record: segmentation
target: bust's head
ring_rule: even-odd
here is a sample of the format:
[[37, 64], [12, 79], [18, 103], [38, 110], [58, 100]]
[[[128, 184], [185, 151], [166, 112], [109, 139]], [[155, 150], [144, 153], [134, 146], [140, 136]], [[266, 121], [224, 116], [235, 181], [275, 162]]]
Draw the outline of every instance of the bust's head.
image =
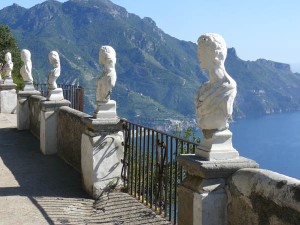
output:
[[5, 55], [5, 61], [8, 63], [12, 61], [12, 57], [10, 52], [7, 52]]
[[99, 51], [99, 62], [101, 65], [112, 64], [113, 64], [113, 67], [116, 63], [116, 53], [114, 49], [110, 46], [101, 46], [100, 50]]
[[59, 56], [58, 52], [54, 51], [51, 51], [48, 56], [49, 60], [52, 65], [58, 65], [60, 62]]
[[23, 62], [27, 61], [31, 59], [31, 54], [29, 50], [25, 49], [24, 48], [21, 52], [21, 58]]
[[225, 41], [221, 35], [214, 33], [207, 33], [202, 35], [198, 38], [198, 56], [200, 65], [202, 69], [206, 69], [208, 70], [215, 66], [225, 65], [224, 64], [227, 54], [227, 49]]

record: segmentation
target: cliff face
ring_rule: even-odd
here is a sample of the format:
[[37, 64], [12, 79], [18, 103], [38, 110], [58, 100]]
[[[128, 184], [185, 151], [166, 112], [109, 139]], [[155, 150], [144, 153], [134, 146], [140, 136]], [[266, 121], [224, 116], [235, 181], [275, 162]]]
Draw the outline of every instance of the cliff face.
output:
[[300, 75], [296, 73], [292, 73], [288, 64], [274, 62], [269, 60], [261, 59], [254, 61], [243, 61], [237, 57], [234, 49], [229, 49], [228, 52], [234, 54], [229, 54], [226, 63], [226, 67], [228, 71], [238, 83], [238, 90], [237, 105], [236, 109], [242, 113], [241, 116], [255, 116], [273, 113], [292, 111], [300, 109], [299, 104], [299, 99], [298, 95], [300, 82], [299, 84]]
[[[142, 122], [160, 119], [174, 118], [179, 119], [195, 117], [193, 101], [194, 95], [202, 82], [207, 81], [207, 76], [199, 67], [197, 57], [197, 45], [191, 42], [181, 41], [166, 34], [159, 28], [151, 18], [141, 18], [128, 12], [123, 8], [114, 4], [108, 0], [73, 0], [63, 3], [50, 0], [28, 9], [15, 5], [0, 10], [0, 23], [7, 24], [18, 39], [20, 47], [29, 49], [32, 53], [33, 69], [33, 75], [38, 82], [44, 82], [50, 68], [47, 56], [50, 50], [58, 50], [61, 58], [62, 72], [58, 82], [78, 83], [86, 88], [86, 108], [88, 112], [93, 112], [92, 105], [95, 100], [95, 82], [102, 69], [98, 62], [98, 53], [100, 45], [110, 45], [117, 51], [117, 68], [118, 80], [112, 98], [118, 101], [118, 114], [129, 119]], [[268, 113], [295, 110], [300, 109], [300, 79], [299, 74], [293, 74], [288, 65], [261, 59], [254, 61], [244, 61], [239, 59], [234, 49], [228, 49], [228, 57], [225, 65], [229, 73], [238, 83], [238, 93], [233, 116], [238, 117], [262, 115]]]

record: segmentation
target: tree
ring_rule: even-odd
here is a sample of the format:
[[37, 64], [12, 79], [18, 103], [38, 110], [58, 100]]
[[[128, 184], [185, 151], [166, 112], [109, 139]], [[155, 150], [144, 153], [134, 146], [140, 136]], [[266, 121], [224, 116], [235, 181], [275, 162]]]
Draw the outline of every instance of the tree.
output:
[[6, 64], [5, 63], [5, 55], [7, 52], [11, 52], [12, 56], [12, 60], [14, 64], [14, 67], [12, 73], [13, 82], [17, 84], [17, 88], [20, 89], [24, 86], [24, 82], [19, 72], [22, 65], [20, 50], [18, 46], [17, 42], [15, 38], [12, 34], [8, 26], [6, 25], [0, 25], [0, 63]]

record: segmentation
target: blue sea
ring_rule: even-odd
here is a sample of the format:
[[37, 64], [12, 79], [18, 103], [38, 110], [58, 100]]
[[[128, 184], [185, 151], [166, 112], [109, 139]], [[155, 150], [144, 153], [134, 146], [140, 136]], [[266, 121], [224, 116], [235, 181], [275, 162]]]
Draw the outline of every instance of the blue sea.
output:
[[254, 160], [260, 164], [260, 168], [267, 169], [295, 178], [300, 179], [300, 112], [293, 113], [288, 113], [272, 115], [256, 118], [244, 119], [230, 124], [230, 129], [233, 134], [233, 146], [239, 151], [240, 155]]

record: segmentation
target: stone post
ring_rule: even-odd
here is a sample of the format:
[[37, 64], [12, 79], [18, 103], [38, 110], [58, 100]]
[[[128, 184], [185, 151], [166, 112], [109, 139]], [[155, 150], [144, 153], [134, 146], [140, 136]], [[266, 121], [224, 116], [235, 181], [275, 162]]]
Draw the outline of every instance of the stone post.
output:
[[17, 98], [16, 87], [17, 85], [13, 83], [3, 83], [5, 84], [0, 84], [0, 112], [3, 113], [16, 113], [17, 107]]
[[178, 155], [177, 160], [188, 173], [186, 177], [178, 188], [179, 207], [178, 216], [178, 225], [227, 225], [227, 207], [228, 201], [225, 187], [226, 185], [226, 179], [236, 171], [243, 168], [258, 168], [258, 164], [254, 161], [246, 158], [241, 157], [230, 160], [221, 160], [207, 161], [194, 154]]
[[87, 127], [85, 131], [82, 135], [81, 148], [81, 164], [83, 179], [83, 188], [92, 196], [96, 199], [101, 196], [102, 193], [114, 188], [120, 184], [121, 178], [122, 165], [121, 160], [123, 159], [124, 155], [122, 124], [119, 118], [115, 117], [116, 118], [103, 119], [85, 118], [84, 121]]
[[[65, 106], [69, 106], [70, 102], [66, 100], [62, 100], [58, 101], [45, 101], [41, 102], [41, 111], [40, 132], [40, 148], [43, 154], [48, 155], [57, 153], [57, 121], [58, 111], [60, 107]], [[66, 132], [68, 132], [67, 129]]]
[[124, 138], [122, 130], [122, 123], [117, 115], [116, 108], [116, 103], [114, 100], [110, 100], [110, 96], [115, 85], [116, 79], [115, 62], [116, 64], [116, 51], [110, 46], [101, 46], [99, 53], [99, 63], [104, 66], [103, 72], [97, 81], [96, 95], [97, 107], [93, 118], [85, 118], [86, 130], [82, 135], [81, 144], [81, 166], [83, 178], [83, 187], [93, 198], [98, 199], [104, 192], [108, 192], [120, 185], [122, 166], [122, 160], [124, 156], [124, 149], [123, 144]]
[[29, 91], [19, 91], [17, 95], [17, 100], [18, 98], [17, 105], [17, 129], [20, 130], [26, 130], [30, 129], [30, 118], [29, 103], [29, 98], [33, 95], [39, 95], [40, 97], [41, 93], [39, 91], [35, 90], [31, 90]]

